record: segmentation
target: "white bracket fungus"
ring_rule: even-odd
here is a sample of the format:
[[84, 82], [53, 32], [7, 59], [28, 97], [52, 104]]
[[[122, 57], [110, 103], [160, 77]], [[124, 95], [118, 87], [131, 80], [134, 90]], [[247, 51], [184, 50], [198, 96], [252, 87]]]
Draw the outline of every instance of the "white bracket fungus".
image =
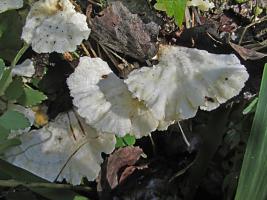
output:
[[159, 128], [166, 128], [166, 122], [159, 123], [159, 120], [156, 120], [154, 116], [145, 106], [142, 101], [140, 101], [132, 97], [132, 95], [127, 88], [126, 84], [113, 73], [106, 62], [98, 58], [82, 57], [79, 64], [75, 70], [75, 72], [67, 79], [67, 83], [70, 89], [71, 96], [74, 98], [73, 103], [78, 109], [78, 114], [85, 118], [87, 123], [98, 130], [104, 132], [114, 133], [120, 136], [123, 136], [128, 133], [134, 135], [138, 138], [147, 135], [156, 129], [159, 125], [164, 126]]
[[168, 121], [173, 120], [177, 121], [189, 118], [194, 117], [199, 107], [204, 110], [212, 110], [236, 95], [240, 92], [249, 76], [245, 68], [235, 55], [218, 55], [209, 53], [206, 51], [183, 47], [165, 46], [161, 46], [159, 52], [159, 61], [158, 65], [151, 67], [144, 67], [131, 72], [125, 81], [133, 95], [144, 102], [151, 110], [158, 119]]
[[11, 9], [18, 9], [22, 7], [23, 7], [23, 0], [1, 0], [0, 3], [0, 13], [4, 12]]
[[26, 77], [32, 77], [34, 75], [35, 71], [35, 69], [33, 63], [30, 59], [26, 59], [23, 63], [20, 64], [15, 66], [12, 70], [12, 74], [14, 77], [14, 75]]
[[190, 0], [188, 1], [187, 2], [187, 6], [193, 6], [197, 7], [202, 11], [208, 11], [208, 10], [213, 8], [215, 7], [213, 2], [211, 2], [208, 0]]
[[21, 145], [10, 149], [5, 153], [6, 160], [15, 165], [31, 172], [49, 181], [62, 181], [63, 179], [75, 185], [80, 184], [80, 182], [83, 177], [87, 177], [91, 181], [96, 178], [100, 170], [100, 165], [103, 161], [101, 154], [102, 152], [110, 154], [114, 149], [116, 140], [114, 135], [98, 133], [93, 129], [85, 124], [82, 119], [77, 116], [74, 112], [70, 111], [70, 112], [61, 114], [52, 122], [40, 129], [31, 131], [20, 136]]
[[75, 51], [77, 46], [77, 45], [81, 44], [82, 40], [88, 38], [91, 30], [87, 27], [86, 16], [82, 14], [75, 11], [74, 7], [69, 0], [41, 0], [35, 3], [34, 3], [27, 17], [25, 26], [23, 28], [22, 37], [27, 43], [32, 45], [33, 50], [38, 53], [49, 53], [54, 52], [63, 53], [67, 51]]

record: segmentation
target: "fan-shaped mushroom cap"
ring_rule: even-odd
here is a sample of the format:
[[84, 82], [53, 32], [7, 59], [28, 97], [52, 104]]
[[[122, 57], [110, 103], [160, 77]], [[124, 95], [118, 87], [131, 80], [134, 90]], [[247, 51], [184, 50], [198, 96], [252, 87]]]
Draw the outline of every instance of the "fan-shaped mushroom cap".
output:
[[209, 1], [210, 0], [190, 0], [188, 1], [187, 2], [187, 6], [193, 6], [197, 7], [201, 10], [204, 11], [208, 11], [210, 9], [214, 8], [214, 3]]
[[88, 28], [85, 15], [76, 12], [73, 5], [71, 4], [69, 0], [40, 0], [33, 5], [27, 17], [25, 26], [23, 28], [22, 37], [27, 43], [32, 45], [33, 50], [39, 53], [47, 53], [54, 52], [63, 53], [67, 51], [75, 51], [77, 46], [77, 45], [81, 44], [82, 40], [88, 38], [90, 33], [90, 29]]
[[138, 138], [148, 134], [155, 130], [158, 126], [159, 122], [152, 113], [142, 102], [133, 97], [127, 88], [126, 84], [113, 73], [106, 62], [98, 58], [82, 57], [78, 66], [75, 71], [67, 80], [71, 95], [73, 98], [73, 103], [78, 109], [78, 114], [85, 118], [87, 123], [98, 130], [104, 132], [114, 133], [119, 136], [123, 136], [128, 133], [134, 135]]
[[78, 117], [73, 111], [67, 113], [61, 114], [52, 122], [40, 129], [31, 131], [20, 136], [22, 144], [7, 151], [5, 155], [6, 160], [15, 165], [31, 172], [47, 180], [52, 181], [56, 180], [61, 181], [65, 179], [69, 182], [76, 185], [80, 184], [81, 178], [86, 177], [90, 180], [94, 180], [97, 176], [100, 170], [100, 165], [103, 160], [101, 156], [101, 152], [110, 153], [114, 150], [116, 140], [114, 136], [115, 135], [99, 133], [84, 123], [82, 119]]
[[4, 12], [11, 9], [18, 9], [22, 7], [23, 7], [23, 0], [1, 0], [0, 3], [0, 13]]
[[169, 121], [173, 120], [177, 121], [189, 118], [194, 117], [199, 107], [204, 110], [212, 110], [236, 95], [240, 92], [249, 76], [245, 68], [235, 55], [218, 55], [209, 53], [206, 51], [183, 47], [167, 46], [161, 46], [159, 53], [159, 61], [158, 65], [151, 67], [144, 67], [131, 72], [125, 81], [133, 95], [144, 102], [151, 110], [158, 119]]
[[34, 75], [35, 71], [35, 69], [33, 63], [30, 59], [26, 59], [23, 63], [20, 64], [15, 66], [12, 70], [12, 75], [15, 75], [27, 77], [32, 77]]

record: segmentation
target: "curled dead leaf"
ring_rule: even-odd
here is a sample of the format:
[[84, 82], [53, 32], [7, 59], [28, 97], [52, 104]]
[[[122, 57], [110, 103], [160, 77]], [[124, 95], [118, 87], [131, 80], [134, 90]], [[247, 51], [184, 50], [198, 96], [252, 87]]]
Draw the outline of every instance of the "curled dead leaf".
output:
[[252, 49], [248, 49], [239, 45], [235, 44], [231, 42], [229, 42], [230, 46], [245, 60], [258, 60], [263, 58], [267, 56], [267, 54], [266, 54], [259, 52], [256, 51]]

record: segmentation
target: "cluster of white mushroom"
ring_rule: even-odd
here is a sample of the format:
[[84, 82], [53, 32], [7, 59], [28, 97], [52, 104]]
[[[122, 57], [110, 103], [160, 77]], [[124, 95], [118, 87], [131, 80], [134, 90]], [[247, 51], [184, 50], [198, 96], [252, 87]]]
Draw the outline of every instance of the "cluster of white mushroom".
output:
[[99, 58], [82, 57], [78, 66], [73, 74], [71, 74], [67, 81], [73, 100], [73, 104], [77, 107], [77, 111], [81, 116], [85, 118], [87, 123], [98, 131], [124, 136], [127, 132], [138, 138], [145, 136], [156, 130], [166, 130], [170, 124], [186, 119], [194, 117], [199, 107], [203, 110], [212, 110], [236, 95], [240, 92], [248, 78], [248, 74], [245, 67], [243, 66], [235, 55], [219, 55], [208, 53], [207, 51], [187, 48], [183, 47], [165, 46], [161, 46], [159, 50], [159, 62], [156, 66], [150, 67], [145, 67], [132, 71], [125, 80], [119, 79], [110, 69], [107, 63]]
[[[111, 153], [115, 147], [115, 135], [122, 136], [128, 133], [138, 138], [145, 136], [156, 130], [166, 130], [170, 124], [186, 119], [194, 117], [198, 109], [207, 110], [212, 110], [238, 94], [244, 86], [248, 76], [246, 69], [234, 55], [219, 55], [211, 54], [206, 51], [182, 47], [166, 46], [160, 46], [158, 56], [159, 63], [152, 67], [145, 67], [132, 71], [126, 80], [118, 78], [112, 71], [106, 62], [99, 58], [82, 57], [74, 73], [68, 78], [67, 82], [76, 110], [60, 114], [56, 119], [40, 129], [25, 133], [20, 136], [22, 144], [7, 151], [5, 159], [14, 164], [40, 176], [50, 181], [65, 179], [73, 184], [79, 184], [82, 177], [86, 177], [90, 180], [94, 180], [98, 175], [102, 161], [101, 153]], [[74, 51], [81, 42], [89, 37], [90, 32], [84, 15], [76, 12], [73, 5], [67, 0], [40, 0], [33, 5], [26, 21], [26, 25], [23, 29], [22, 37], [27, 43], [31, 44], [34, 51], [39, 52], [59, 52]]]

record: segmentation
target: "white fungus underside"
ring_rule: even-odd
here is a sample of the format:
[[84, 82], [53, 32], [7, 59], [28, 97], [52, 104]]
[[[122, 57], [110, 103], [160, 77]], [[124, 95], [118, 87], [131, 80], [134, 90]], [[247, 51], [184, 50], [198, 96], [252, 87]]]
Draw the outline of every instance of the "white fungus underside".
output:
[[238, 94], [244, 86], [244, 84], [248, 78], [248, 74], [245, 68], [235, 55], [217, 55], [209, 53], [206, 51], [182, 47], [164, 46], [160, 49], [159, 64], [150, 68], [146, 67], [131, 72], [125, 81], [133, 95], [139, 99], [144, 101], [158, 119], [162, 119], [167, 121], [172, 120], [177, 121], [194, 117], [199, 107], [204, 110], [212, 110], [216, 108], [221, 104]]
[[26, 77], [32, 77], [34, 75], [35, 71], [35, 69], [33, 63], [30, 59], [26, 59], [23, 63], [20, 64], [15, 66], [12, 70], [12, 75], [14, 75]]
[[67, 80], [71, 95], [73, 98], [73, 103], [78, 109], [79, 114], [86, 119], [86, 122], [98, 130], [104, 132], [114, 133], [119, 136], [123, 136], [128, 133], [134, 135], [138, 138], [147, 135], [153, 131], [158, 127], [159, 123], [150, 111], [145, 107], [143, 103], [132, 97], [130, 92], [129, 92], [125, 83], [112, 72], [106, 62], [105, 62], [99, 58], [82, 57], [78, 66], [75, 71]]
[[[27, 17], [25, 26], [23, 28], [22, 37], [27, 43], [32, 45], [33, 50], [38, 53], [49, 53], [54, 52], [63, 53], [69, 51], [75, 51], [77, 46], [81, 44], [82, 40], [87, 39], [90, 33], [90, 29], [88, 28], [85, 15], [78, 13], [74, 10], [74, 6], [67, 0], [59, 0], [60, 5], [57, 0], [46, 0], [43, 2], [39, 1], [34, 4], [31, 9]], [[58, 5], [62, 7], [58, 10]]]
[[23, 7], [23, 0], [1, 0], [0, 3], [0, 13], [4, 12], [8, 10], [14, 9], [18, 9], [22, 7]]
[[190, 0], [188, 1], [187, 2], [187, 6], [193, 6], [197, 7], [201, 10], [204, 11], [208, 11], [210, 9], [214, 8], [214, 3], [209, 1], [210, 0]]
[[75, 185], [80, 184], [82, 177], [86, 177], [91, 181], [96, 178], [100, 170], [100, 165], [103, 160], [101, 156], [102, 152], [109, 154], [115, 149], [115, 139], [114, 135], [97, 133], [96, 131], [88, 126], [79, 118], [80, 122], [83, 128], [80, 127], [76, 116], [73, 111], [59, 115], [54, 122], [51, 122], [46, 126], [38, 130], [34, 130], [28, 133], [24, 134], [20, 137], [22, 143], [20, 146], [12, 148], [6, 152], [5, 156], [7, 161], [17, 166], [27, 170], [47, 180], [52, 181], [56, 180], [61, 181], [65, 179], [70, 183]]

